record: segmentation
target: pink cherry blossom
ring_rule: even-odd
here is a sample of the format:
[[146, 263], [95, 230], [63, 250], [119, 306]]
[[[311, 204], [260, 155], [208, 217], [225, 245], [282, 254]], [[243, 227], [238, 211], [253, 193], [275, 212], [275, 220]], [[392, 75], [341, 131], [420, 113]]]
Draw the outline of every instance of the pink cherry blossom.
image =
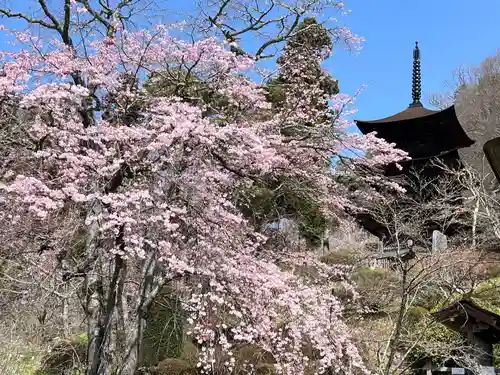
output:
[[[319, 375], [330, 368], [337, 372], [354, 368], [364, 372], [364, 366], [342, 318], [343, 305], [331, 292], [333, 278], [343, 277], [349, 270], [322, 264], [314, 254], [288, 251], [278, 254], [265, 246], [266, 238], [250, 225], [235, 202], [235, 194], [240, 186], [250, 186], [261, 179], [275, 176], [312, 182], [304, 187], [327, 215], [336, 219], [350, 202], [344, 187], [334, 179], [327, 157], [355, 149], [373, 154], [372, 159], [358, 158], [353, 163], [375, 166], [403, 159], [406, 155], [372, 135], [364, 137], [346, 133], [342, 121], [313, 108], [313, 103], [321, 93], [317, 85], [290, 87], [297, 95], [288, 96], [293, 113], [283, 110], [271, 115], [263, 90], [243, 74], [254, 66], [251, 58], [235, 55], [213, 38], [191, 43], [171, 37], [168, 26], [159, 26], [154, 31], [120, 32], [113, 37], [92, 42], [86, 57], [55, 41], [46, 42], [52, 47], [45, 53], [26, 47], [17, 52], [2, 52], [3, 75], [0, 79], [0, 95], [19, 97], [22, 110], [29, 114], [24, 121], [30, 138], [37, 140], [37, 149], [23, 156], [31, 167], [0, 185], [0, 208], [9, 205], [25, 222], [54, 222], [59, 215], [70, 212], [96, 244], [97, 255], [105, 260], [121, 259], [131, 264], [145, 264], [152, 257], [161, 264], [162, 280], [186, 277], [177, 287], [189, 309], [190, 334], [205, 347], [199, 358], [201, 371], [209, 373], [219, 346], [231, 358], [232, 343], [221, 330], [231, 316], [233, 339], [256, 344], [274, 355], [279, 373], [300, 375], [312, 363], [303, 354], [303, 345], [308, 342], [320, 355], [314, 369]], [[204, 116], [204, 107], [174, 96], [164, 97], [151, 95], [142, 85], [145, 76], [164, 75], [173, 67], [187, 69], [216, 93], [226, 98], [235, 112]], [[315, 123], [306, 137], [290, 138], [282, 135], [282, 127], [310, 121]], [[141, 300], [140, 290], [133, 286], [145, 281], [147, 274], [138, 272], [128, 288], [133, 301]], [[323, 99], [332, 103], [326, 110], [341, 109], [344, 96]], [[112, 97], [114, 117], [105, 113], [100, 106]], [[316, 269], [314, 280], [307, 278], [298, 270], [305, 266]], [[67, 240], [55, 230], [52, 241], [62, 247]], [[139, 106], [130, 123], [122, 119], [138, 102]], [[122, 78], [126, 72], [139, 84], [124, 86]], [[130, 307], [130, 317], [140, 313], [141, 303]], [[289, 74], [301, 74], [303, 60]], [[56, 267], [55, 254], [45, 267]], [[230, 371], [235, 361], [229, 359], [226, 366]], [[30, 40], [25, 34], [20, 41]]]

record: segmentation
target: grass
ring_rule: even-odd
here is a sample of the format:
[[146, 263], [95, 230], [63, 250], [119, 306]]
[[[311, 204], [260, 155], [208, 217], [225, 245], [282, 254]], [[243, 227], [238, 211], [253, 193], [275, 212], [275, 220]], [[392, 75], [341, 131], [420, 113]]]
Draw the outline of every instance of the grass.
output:
[[19, 339], [17, 340], [9, 340], [0, 345], [0, 375], [45, 375], [36, 371], [40, 366], [46, 351], [42, 348], [29, 344]]

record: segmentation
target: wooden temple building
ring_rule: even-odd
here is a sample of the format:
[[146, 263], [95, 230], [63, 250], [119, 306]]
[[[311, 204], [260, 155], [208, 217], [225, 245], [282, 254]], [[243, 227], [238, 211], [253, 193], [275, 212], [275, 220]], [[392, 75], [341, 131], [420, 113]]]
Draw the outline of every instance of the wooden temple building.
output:
[[[493, 367], [494, 363], [493, 345], [500, 343], [500, 315], [481, 307], [471, 300], [465, 299], [456, 302], [432, 314], [434, 319], [438, 322], [443, 324], [450, 329], [462, 335], [465, 340], [465, 344], [470, 348], [470, 353], [476, 365], [482, 369], [481, 374], [497, 374], [498, 370]], [[449, 363], [448, 368], [436, 367], [433, 363], [429, 363], [422, 367], [426, 374], [429, 375], [436, 373], [455, 373], [472, 374], [476, 371], [449, 371], [453, 368], [459, 370], [457, 364]]]
[[[356, 125], [363, 134], [377, 132], [377, 137], [382, 138], [408, 153], [412, 159], [399, 164], [404, 168], [399, 170], [394, 164], [386, 167], [385, 174], [392, 177], [401, 176], [409, 177], [411, 172], [416, 171], [420, 177], [431, 179], [438, 178], [443, 173], [443, 169], [436, 166], [436, 159], [451, 168], [458, 168], [462, 165], [458, 150], [471, 146], [474, 142], [466, 133], [459, 122], [453, 105], [443, 110], [432, 110], [424, 107], [421, 102], [421, 76], [420, 51], [417, 41], [413, 52], [412, 101], [407, 108], [393, 115], [381, 119], [368, 121], [360, 120], [355, 120]], [[358, 221], [370, 232], [380, 238], [386, 237], [387, 231], [367, 215], [358, 217]]]

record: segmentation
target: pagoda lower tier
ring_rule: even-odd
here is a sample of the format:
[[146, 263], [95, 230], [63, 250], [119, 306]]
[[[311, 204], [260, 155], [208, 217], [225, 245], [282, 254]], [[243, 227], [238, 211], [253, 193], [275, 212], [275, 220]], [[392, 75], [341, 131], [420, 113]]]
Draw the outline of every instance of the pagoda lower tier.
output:
[[474, 142], [465, 132], [462, 127], [457, 118], [454, 106], [448, 108], [441, 111], [435, 111], [427, 109], [423, 107], [411, 107], [394, 115], [380, 120], [366, 121], [357, 120], [355, 121], [360, 131], [364, 134], [375, 132], [376, 136], [396, 145], [396, 147], [407, 152], [413, 160], [425, 160], [443, 155], [452, 151], [471, 146]]
[[403, 175], [408, 176], [414, 173], [418, 174], [423, 178], [430, 179], [434, 179], [442, 176], [447, 169], [452, 170], [462, 169], [463, 165], [457, 149], [432, 157], [412, 159], [404, 162], [399, 163], [399, 167], [394, 164], [389, 164], [385, 169], [385, 175], [389, 177], [395, 177]]

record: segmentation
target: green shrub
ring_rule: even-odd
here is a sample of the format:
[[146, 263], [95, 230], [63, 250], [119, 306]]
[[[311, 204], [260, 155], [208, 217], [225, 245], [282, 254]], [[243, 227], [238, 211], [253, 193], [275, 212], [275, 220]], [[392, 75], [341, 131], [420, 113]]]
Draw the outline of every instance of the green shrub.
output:
[[405, 342], [409, 343], [410, 347], [408, 349], [404, 343], [402, 350], [410, 349], [408, 360], [410, 362], [418, 363], [424, 360], [429, 361], [437, 365], [443, 365], [453, 354], [452, 349], [463, 345], [464, 338], [458, 333], [448, 328], [444, 325], [434, 320], [430, 311], [421, 306], [415, 306], [409, 309], [405, 317], [404, 326], [407, 333]]
[[437, 305], [443, 300], [443, 295], [440, 290], [435, 288], [430, 287], [422, 290], [415, 296], [415, 305], [420, 306], [428, 310], [434, 310]]
[[86, 332], [81, 332], [83, 333], [76, 334], [73, 339], [75, 343], [84, 347], [86, 347], [88, 344], [88, 336]]
[[374, 282], [383, 281], [389, 281], [393, 282], [398, 280], [397, 276], [392, 272], [383, 268], [359, 267], [354, 273], [352, 277], [353, 281], [354, 281], [359, 285], [365, 286]]
[[412, 323], [416, 323], [425, 317], [429, 312], [427, 309], [421, 306], [414, 306], [408, 309], [407, 316], [408, 321]]
[[41, 365], [34, 373], [36, 375], [59, 375], [64, 374], [79, 375], [83, 374], [83, 370], [85, 366], [86, 353], [88, 340], [87, 339], [87, 335], [82, 333], [77, 335], [70, 340], [66, 340], [60, 341], [42, 358]]
[[321, 257], [321, 261], [326, 264], [331, 265], [341, 264], [344, 265], [352, 265], [356, 264], [359, 260], [357, 254], [353, 251], [349, 249], [338, 249], [331, 251]]
[[167, 358], [179, 358], [183, 349], [184, 337], [183, 332], [185, 316], [180, 300], [170, 288], [166, 285], [154, 302], [147, 317], [146, 326], [143, 338], [141, 358], [141, 365], [146, 366], [153, 366]]
[[[409, 331], [415, 335], [422, 334], [419, 338], [418, 343], [411, 352], [411, 356], [414, 360], [423, 358], [427, 358], [437, 364], [442, 363], [447, 360], [452, 353], [449, 352], [450, 348], [459, 347], [465, 339], [458, 333], [437, 322], [433, 321], [431, 315], [425, 313], [426, 309], [420, 306], [410, 310], [408, 315]], [[462, 299], [470, 300], [479, 306], [496, 314], [500, 314], [500, 278], [496, 277], [481, 283], [471, 292], [465, 294], [457, 293], [448, 298], [437, 301], [437, 294], [430, 291], [426, 293], [426, 297], [418, 303], [428, 305], [435, 304], [429, 308], [430, 313], [436, 312]], [[495, 366], [500, 366], [500, 346], [494, 346], [494, 358]]]
[[479, 306], [496, 314], [500, 314], [500, 277], [496, 277], [488, 280], [478, 285], [471, 294], [472, 301], [479, 305]]
[[363, 267], [358, 269], [352, 274], [351, 279], [354, 282], [356, 291], [359, 292], [361, 303], [365, 306], [372, 310], [377, 312], [384, 311], [388, 312], [392, 311], [397, 307], [398, 299], [396, 293], [400, 285], [398, 276], [392, 271], [380, 268]]
[[308, 192], [297, 188], [298, 181], [286, 179], [278, 181], [269, 179], [269, 181], [243, 188], [239, 192], [237, 197], [238, 205], [242, 210], [245, 216], [252, 219], [257, 226], [276, 221], [283, 217], [287, 217], [292, 219], [297, 223], [300, 234], [311, 246], [318, 246], [321, 242], [322, 237], [326, 230], [331, 224], [319, 205], [308, 196]]
[[16, 351], [8, 353], [4, 352], [0, 353], [0, 374], [19, 375], [51, 375], [46, 373], [40, 374], [38, 371], [39, 366], [43, 356], [39, 350], [24, 350], [21, 348], [12, 348]]
[[431, 309], [431, 312], [435, 312], [458, 301], [463, 299], [472, 301], [479, 306], [487, 310], [500, 315], [500, 277], [496, 277], [485, 281], [476, 286], [472, 292], [463, 294], [461, 293], [456, 293], [450, 297], [440, 301]]
[[493, 347], [493, 366], [496, 368], [500, 368], [500, 344], [494, 344]]

